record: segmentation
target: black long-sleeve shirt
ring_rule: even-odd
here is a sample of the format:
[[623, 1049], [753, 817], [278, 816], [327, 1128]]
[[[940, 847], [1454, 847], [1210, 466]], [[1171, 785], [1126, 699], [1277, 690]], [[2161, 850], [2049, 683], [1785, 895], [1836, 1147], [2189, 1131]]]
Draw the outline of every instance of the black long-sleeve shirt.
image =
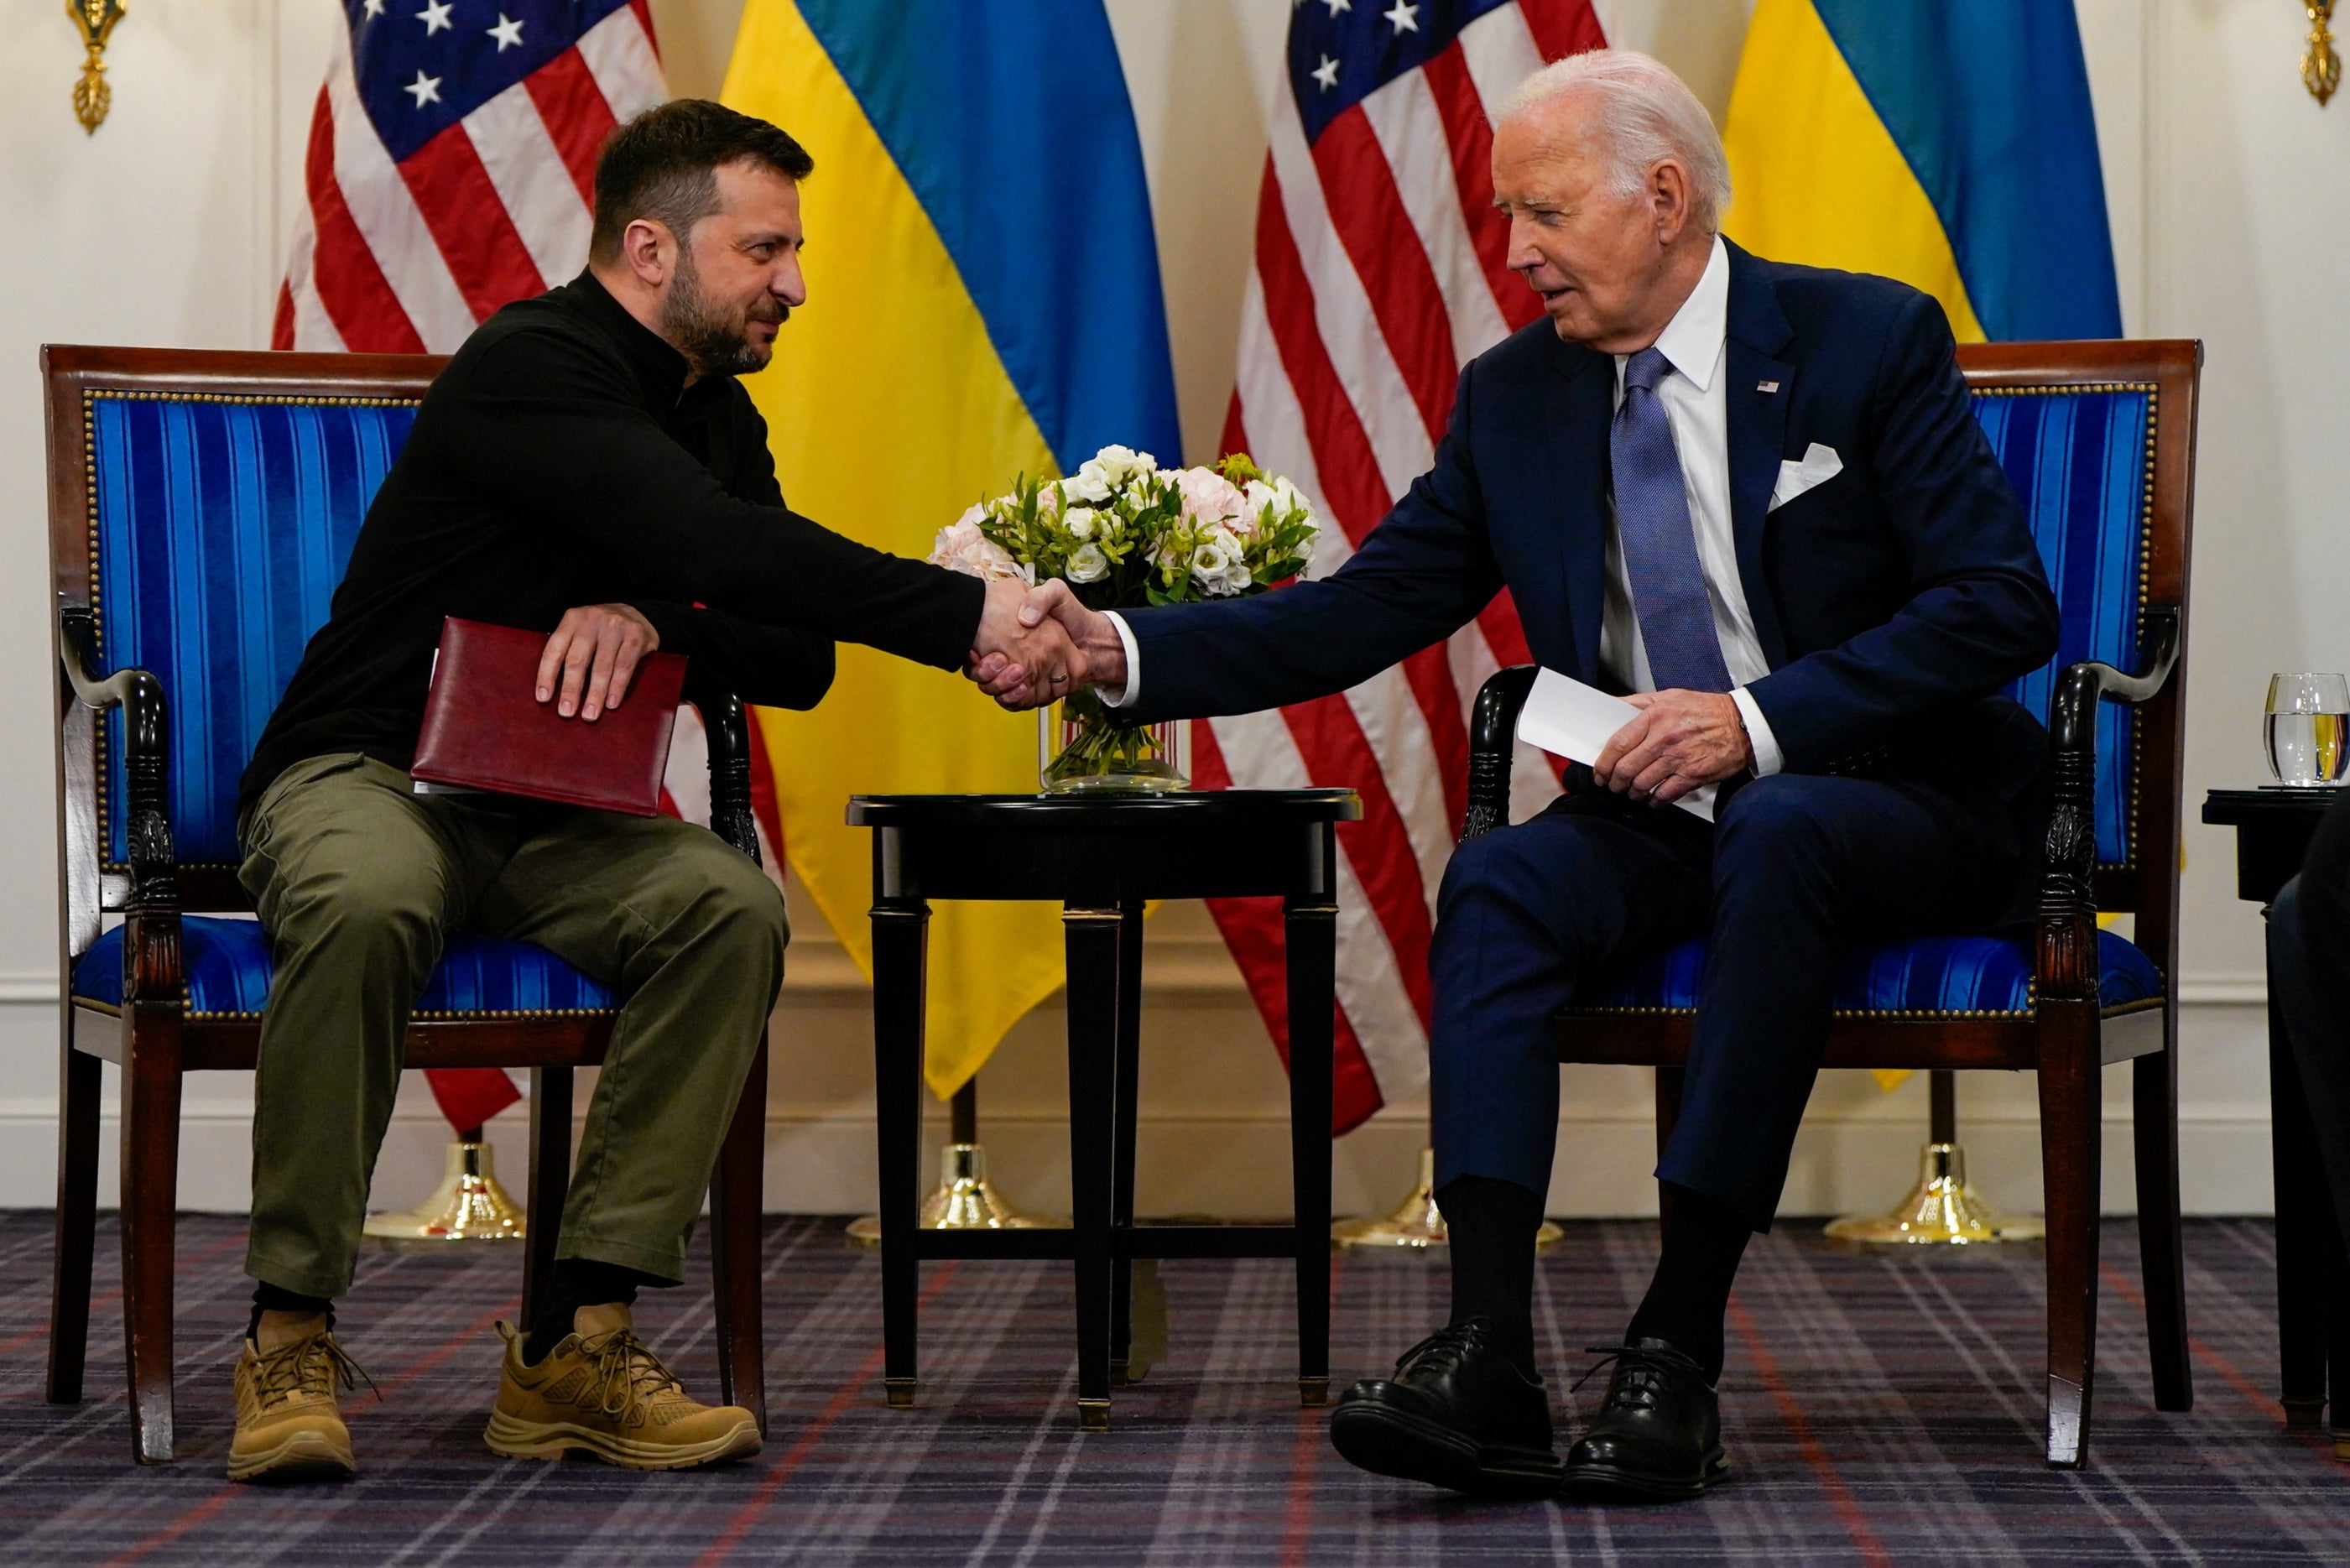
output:
[[695, 677], [764, 706], [811, 708], [832, 682], [835, 639], [858, 642], [940, 668], [960, 668], [973, 640], [985, 589], [977, 579], [868, 548], [785, 508], [761, 417], [734, 378], [707, 377], [686, 389], [687, 361], [587, 275], [500, 311], [470, 337], [426, 395], [411, 435], [369, 511], [327, 623], [313, 638], [241, 781], [247, 805], [290, 763], [330, 752], [359, 751], [405, 770], [411, 763], [444, 616], [549, 631], [573, 606], [627, 602], [655, 626], [663, 649], [690, 655]]

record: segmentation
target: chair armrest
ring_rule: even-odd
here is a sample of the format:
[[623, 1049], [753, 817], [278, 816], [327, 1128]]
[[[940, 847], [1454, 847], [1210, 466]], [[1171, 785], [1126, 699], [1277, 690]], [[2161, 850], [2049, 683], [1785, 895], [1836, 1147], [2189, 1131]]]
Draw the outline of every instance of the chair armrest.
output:
[[712, 831], [757, 864], [761, 860], [751, 796], [751, 748], [754, 743], [747, 714], [741, 701], [730, 692], [694, 695], [691, 700], [702, 716], [708, 744], [711, 793], [711, 825]]
[[2040, 995], [2094, 1001], [2098, 996], [2095, 927], [2096, 909], [2095, 855], [2095, 717], [2099, 701], [2142, 704], [2167, 687], [2182, 646], [2179, 613], [2166, 607], [2147, 612], [2144, 667], [2133, 674], [2097, 661], [2070, 665], [2058, 679], [2050, 715], [2051, 804], [2037, 914], [2038, 937], [2035, 968]]
[[93, 618], [88, 607], [68, 605], [59, 610], [59, 657], [63, 671], [78, 701], [93, 710], [122, 709], [129, 819], [128, 857], [132, 881], [128, 909], [157, 912], [179, 909], [175, 848], [169, 805], [170, 727], [168, 704], [162, 682], [150, 670], [127, 668], [103, 679], [94, 674]]
[[1464, 842], [1508, 824], [1510, 783], [1517, 719], [1538, 672], [1538, 666], [1529, 665], [1504, 669], [1484, 681], [1476, 698], [1471, 723], [1467, 803], [1461, 839]]

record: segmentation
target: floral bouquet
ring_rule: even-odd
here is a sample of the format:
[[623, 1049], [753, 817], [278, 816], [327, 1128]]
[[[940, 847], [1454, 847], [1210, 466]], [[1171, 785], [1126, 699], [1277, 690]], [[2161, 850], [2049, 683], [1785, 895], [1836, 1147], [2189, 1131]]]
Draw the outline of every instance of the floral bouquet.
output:
[[[1263, 473], [1244, 452], [1228, 455], [1214, 466], [1161, 471], [1150, 455], [1115, 445], [1104, 448], [1072, 476], [1052, 482], [1020, 479], [1011, 493], [975, 504], [939, 535], [930, 561], [983, 578], [1062, 579], [1088, 609], [1106, 610], [1232, 597], [1264, 590], [1296, 576], [1309, 563], [1319, 526], [1306, 500], [1288, 480]], [[1048, 716], [1040, 738], [1040, 771], [1045, 790], [1118, 789], [1166, 790], [1186, 788], [1180, 722], [1146, 726], [1121, 724], [1094, 692], [1087, 690], [1062, 701], [1057, 724]]]

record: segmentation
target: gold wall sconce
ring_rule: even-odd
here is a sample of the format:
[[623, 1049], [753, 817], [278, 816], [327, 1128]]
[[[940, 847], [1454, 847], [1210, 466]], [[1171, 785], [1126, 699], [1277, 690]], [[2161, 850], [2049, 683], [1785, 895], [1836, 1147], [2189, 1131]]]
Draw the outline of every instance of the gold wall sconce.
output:
[[81, 75], [73, 90], [72, 99], [76, 117], [90, 134], [107, 119], [110, 104], [110, 89], [105, 78], [104, 51], [112, 31], [125, 12], [124, 0], [66, 0], [66, 10], [82, 32], [87, 54]]
[[2300, 61], [2302, 79], [2309, 92], [2322, 107], [2328, 101], [2341, 83], [2342, 63], [2329, 28], [2335, 0], [2303, 0], [2310, 26], [2305, 50]]

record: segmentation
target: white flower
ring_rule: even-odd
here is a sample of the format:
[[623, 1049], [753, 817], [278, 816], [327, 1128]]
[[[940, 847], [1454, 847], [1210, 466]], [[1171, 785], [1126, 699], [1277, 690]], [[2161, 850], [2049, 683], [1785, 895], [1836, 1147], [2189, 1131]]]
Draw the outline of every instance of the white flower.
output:
[[1250, 480], [1242, 488], [1243, 514], [1250, 536], [1253, 536], [1263, 522], [1266, 505], [1272, 505], [1276, 521], [1284, 512], [1274, 487], [1260, 480]]
[[1113, 444], [1101, 449], [1091, 461], [1081, 468], [1081, 473], [1089, 470], [1097, 473], [1113, 486], [1121, 486], [1139, 475], [1157, 472], [1155, 457], [1149, 453], [1139, 453], [1125, 446]]
[[1075, 502], [1097, 505], [1110, 499], [1116, 487], [1098, 464], [1090, 462], [1081, 467], [1077, 474], [1059, 482], [1066, 502]]
[[1211, 597], [1232, 597], [1243, 591], [1252, 582], [1241, 543], [1229, 529], [1216, 528], [1201, 540], [1193, 551], [1190, 563], [1191, 575], [1202, 592]]
[[1082, 506], [1072, 506], [1062, 516], [1063, 524], [1072, 536], [1082, 541], [1093, 538], [1099, 514], [1092, 509]]
[[1071, 555], [1067, 563], [1065, 575], [1070, 582], [1082, 584], [1098, 581], [1108, 574], [1110, 563], [1103, 551], [1096, 545], [1087, 543]]

